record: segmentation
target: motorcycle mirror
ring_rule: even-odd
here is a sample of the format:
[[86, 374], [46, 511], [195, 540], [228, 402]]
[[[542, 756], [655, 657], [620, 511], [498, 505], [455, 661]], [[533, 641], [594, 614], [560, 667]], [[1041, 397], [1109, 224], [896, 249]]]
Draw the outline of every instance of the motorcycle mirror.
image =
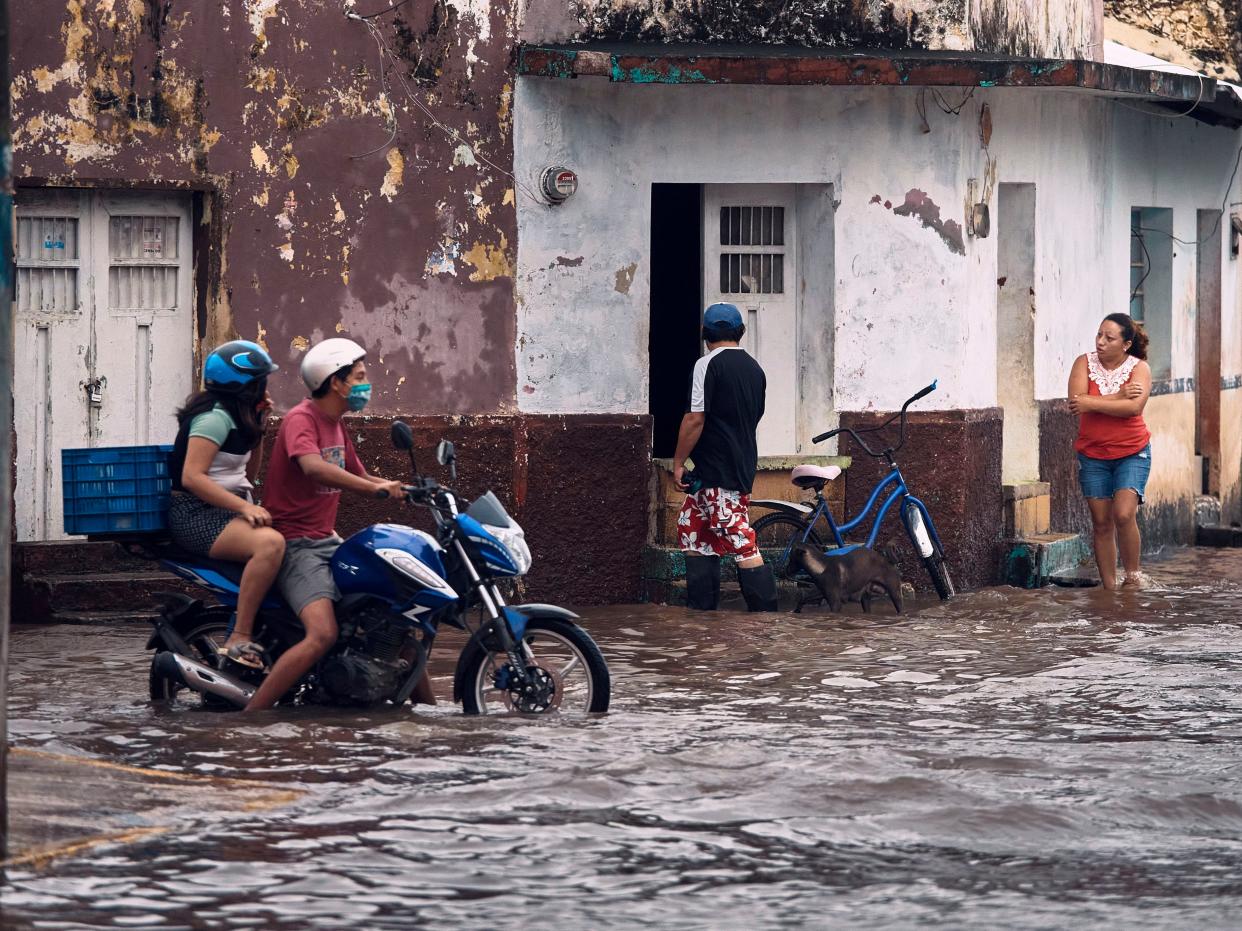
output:
[[446, 465], [449, 467], [451, 479], [455, 481], [457, 477], [455, 447], [451, 441], [441, 440], [437, 447], [436, 454], [437, 461], [443, 466]]
[[391, 440], [394, 447], [400, 450], [412, 450], [413, 446], [413, 438], [411, 429], [407, 424], [398, 420], [392, 423], [391, 428]]
[[454, 445], [451, 441], [441, 440], [436, 449], [436, 459], [441, 466], [446, 466], [455, 459], [455, 449]]

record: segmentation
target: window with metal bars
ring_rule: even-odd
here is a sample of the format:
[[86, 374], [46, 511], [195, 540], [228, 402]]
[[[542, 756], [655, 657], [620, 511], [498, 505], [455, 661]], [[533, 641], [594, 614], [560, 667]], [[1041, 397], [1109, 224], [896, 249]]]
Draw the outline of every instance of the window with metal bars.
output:
[[722, 206], [720, 212], [720, 264], [719, 291], [723, 294], [784, 294], [784, 207], [757, 205], [753, 206]]
[[76, 313], [79, 309], [78, 286], [78, 271], [80, 264], [79, 239], [79, 222], [76, 217], [28, 215], [17, 217], [15, 250], [17, 312], [23, 314], [53, 314]]
[[140, 311], [171, 310], [177, 307], [178, 246], [178, 221], [176, 217], [158, 216], [122, 216], [111, 216], [109, 226], [109, 308], [114, 311]]

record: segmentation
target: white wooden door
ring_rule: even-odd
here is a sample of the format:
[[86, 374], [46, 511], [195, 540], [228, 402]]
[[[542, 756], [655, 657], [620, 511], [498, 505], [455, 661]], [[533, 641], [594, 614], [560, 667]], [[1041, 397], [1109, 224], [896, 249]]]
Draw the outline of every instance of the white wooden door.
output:
[[786, 456], [797, 452], [798, 317], [795, 223], [795, 189], [793, 185], [706, 185], [704, 191], [704, 304], [725, 301], [740, 307], [747, 332], [742, 345], [763, 367], [767, 380], [765, 413], [757, 431], [758, 451], [761, 456]]
[[61, 448], [170, 443], [175, 435], [174, 412], [194, 385], [192, 293], [188, 197], [22, 188], [17, 199], [14, 401], [17, 445], [16, 521], [18, 541], [63, 538], [63, 506], [60, 483]]

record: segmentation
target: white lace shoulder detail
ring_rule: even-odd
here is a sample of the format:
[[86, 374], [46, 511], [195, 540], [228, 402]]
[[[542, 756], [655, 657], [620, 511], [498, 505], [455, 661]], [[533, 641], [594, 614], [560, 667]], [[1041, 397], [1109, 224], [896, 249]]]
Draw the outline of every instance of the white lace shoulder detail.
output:
[[1117, 394], [1128, 379], [1140, 360], [1134, 356], [1127, 356], [1126, 360], [1113, 370], [1109, 370], [1103, 367], [1099, 361], [1097, 351], [1087, 353], [1088, 374], [1091, 381], [1095, 382], [1102, 396]]

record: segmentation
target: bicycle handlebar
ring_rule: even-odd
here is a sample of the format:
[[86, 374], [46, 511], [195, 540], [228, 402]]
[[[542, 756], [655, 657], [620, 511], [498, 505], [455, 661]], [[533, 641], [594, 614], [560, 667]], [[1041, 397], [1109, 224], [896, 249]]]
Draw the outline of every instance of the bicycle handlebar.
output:
[[[812, 443], [818, 443], [843, 433], [848, 434], [869, 455], [875, 458], [900, 450], [905, 443], [906, 417], [906, 412], [909, 405], [936, 390], [938, 386], [938, 379], [914, 394], [904, 402], [899, 412], [880, 425], [858, 431], [851, 428], [838, 428], [812, 437]], [[899, 441], [897, 445], [878, 453], [871, 449], [858, 434], [876, 432], [885, 428], [896, 418], [900, 418], [900, 430]]]

